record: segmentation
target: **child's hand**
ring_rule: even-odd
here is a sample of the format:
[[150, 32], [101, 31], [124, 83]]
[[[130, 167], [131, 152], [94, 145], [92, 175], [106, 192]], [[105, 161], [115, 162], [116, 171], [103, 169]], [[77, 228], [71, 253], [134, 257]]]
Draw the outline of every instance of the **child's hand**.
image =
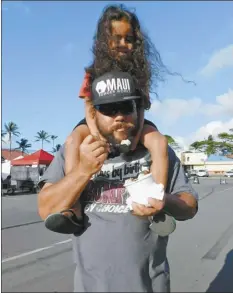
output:
[[106, 138], [105, 138], [98, 132], [94, 132], [96, 133], [91, 133], [92, 136], [97, 140], [98, 140], [102, 141], [107, 142]]

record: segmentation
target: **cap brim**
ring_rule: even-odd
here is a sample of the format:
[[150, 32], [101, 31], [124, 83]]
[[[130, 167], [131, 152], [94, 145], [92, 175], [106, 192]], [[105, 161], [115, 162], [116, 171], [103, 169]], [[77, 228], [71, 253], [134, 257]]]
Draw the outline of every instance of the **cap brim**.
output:
[[99, 99], [98, 99], [94, 101], [93, 99], [93, 105], [96, 106], [94, 105], [108, 104], [120, 102], [125, 102], [129, 100], [133, 100], [141, 98], [141, 96], [128, 96], [124, 97], [115, 97]]

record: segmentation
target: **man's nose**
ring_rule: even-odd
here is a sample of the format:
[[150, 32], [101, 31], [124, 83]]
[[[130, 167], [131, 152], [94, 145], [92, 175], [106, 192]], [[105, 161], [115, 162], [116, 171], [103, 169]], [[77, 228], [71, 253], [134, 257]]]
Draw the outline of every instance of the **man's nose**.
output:
[[125, 122], [125, 115], [121, 114], [123, 113], [118, 112], [115, 117], [115, 122]]
[[119, 44], [120, 46], [125, 47], [126, 45], [125, 38], [122, 37]]

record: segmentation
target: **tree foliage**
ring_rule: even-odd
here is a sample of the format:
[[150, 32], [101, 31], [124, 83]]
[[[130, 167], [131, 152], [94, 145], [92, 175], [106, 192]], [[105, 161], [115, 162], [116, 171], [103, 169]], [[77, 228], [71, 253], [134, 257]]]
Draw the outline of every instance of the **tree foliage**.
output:
[[208, 139], [207, 139], [200, 141], [196, 141], [191, 144], [190, 147], [196, 150], [201, 151], [205, 153], [209, 156], [209, 155], [218, 153], [221, 154], [228, 154], [228, 153], [232, 154], [233, 152], [233, 133], [233, 129], [229, 129], [229, 133], [225, 132], [219, 133], [217, 136], [216, 141], [211, 134], [210, 136], [209, 134]]
[[41, 141], [42, 143], [42, 148], [43, 150], [43, 145], [44, 141], [50, 143], [50, 139], [49, 141], [50, 136], [46, 131], [42, 130], [38, 132], [37, 131], [37, 136], [35, 136], [36, 140], [37, 141]]
[[19, 146], [15, 149], [20, 149], [22, 153], [22, 155], [28, 151], [26, 150], [32, 146], [30, 145], [32, 144], [28, 143], [28, 140], [24, 138], [23, 139], [22, 137], [20, 141], [16, 141], [16, 142], [18, 145]]

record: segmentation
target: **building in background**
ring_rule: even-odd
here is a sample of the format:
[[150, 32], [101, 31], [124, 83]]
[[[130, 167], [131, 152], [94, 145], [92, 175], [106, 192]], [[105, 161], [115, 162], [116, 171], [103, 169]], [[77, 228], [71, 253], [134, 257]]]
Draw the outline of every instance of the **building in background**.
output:
[[181, 162], [186, 172], [187, 171], [194, 170], [205, 169], [205, 163], [207, 159], [207, 155], [205, 153], [201, 152], [196, 152], [186, 151], [181, 154]]
[[203, 170], [203, 169], [208, 171], [209, 175], [219, 175], [223, 174], [227, 171], [229, 171], [233, 169], [233, 156], [214, 155], [210, 155], [209, 158], [205, 153], [201, 152], [196, 152], [186, 151], [181, 154], [181, 162], [183, 166], [185, 171], [198, 170]]
[[10, 150], [8, 149], [2, 149], [1, 154], [2, 159], [1, 168], [1, 174], [2, 180], [4, 180], [6, 179], [9, 174], [10, 176], [11, 162], [13, 160], [22, 158], [26, 155], [27, 155], [26, 153], [22, 153], [22, 151], [18, 150], [12, 150], [10, 155]]
[[206, 164], [206, 169], [207, 169], [210, 175], [214, 175], [223, 174], [227, 171], [233, 170], [233, 158], [231, 157], [224, 156], [218, 155], [210, 155], [206, 161], [205, 166]]

